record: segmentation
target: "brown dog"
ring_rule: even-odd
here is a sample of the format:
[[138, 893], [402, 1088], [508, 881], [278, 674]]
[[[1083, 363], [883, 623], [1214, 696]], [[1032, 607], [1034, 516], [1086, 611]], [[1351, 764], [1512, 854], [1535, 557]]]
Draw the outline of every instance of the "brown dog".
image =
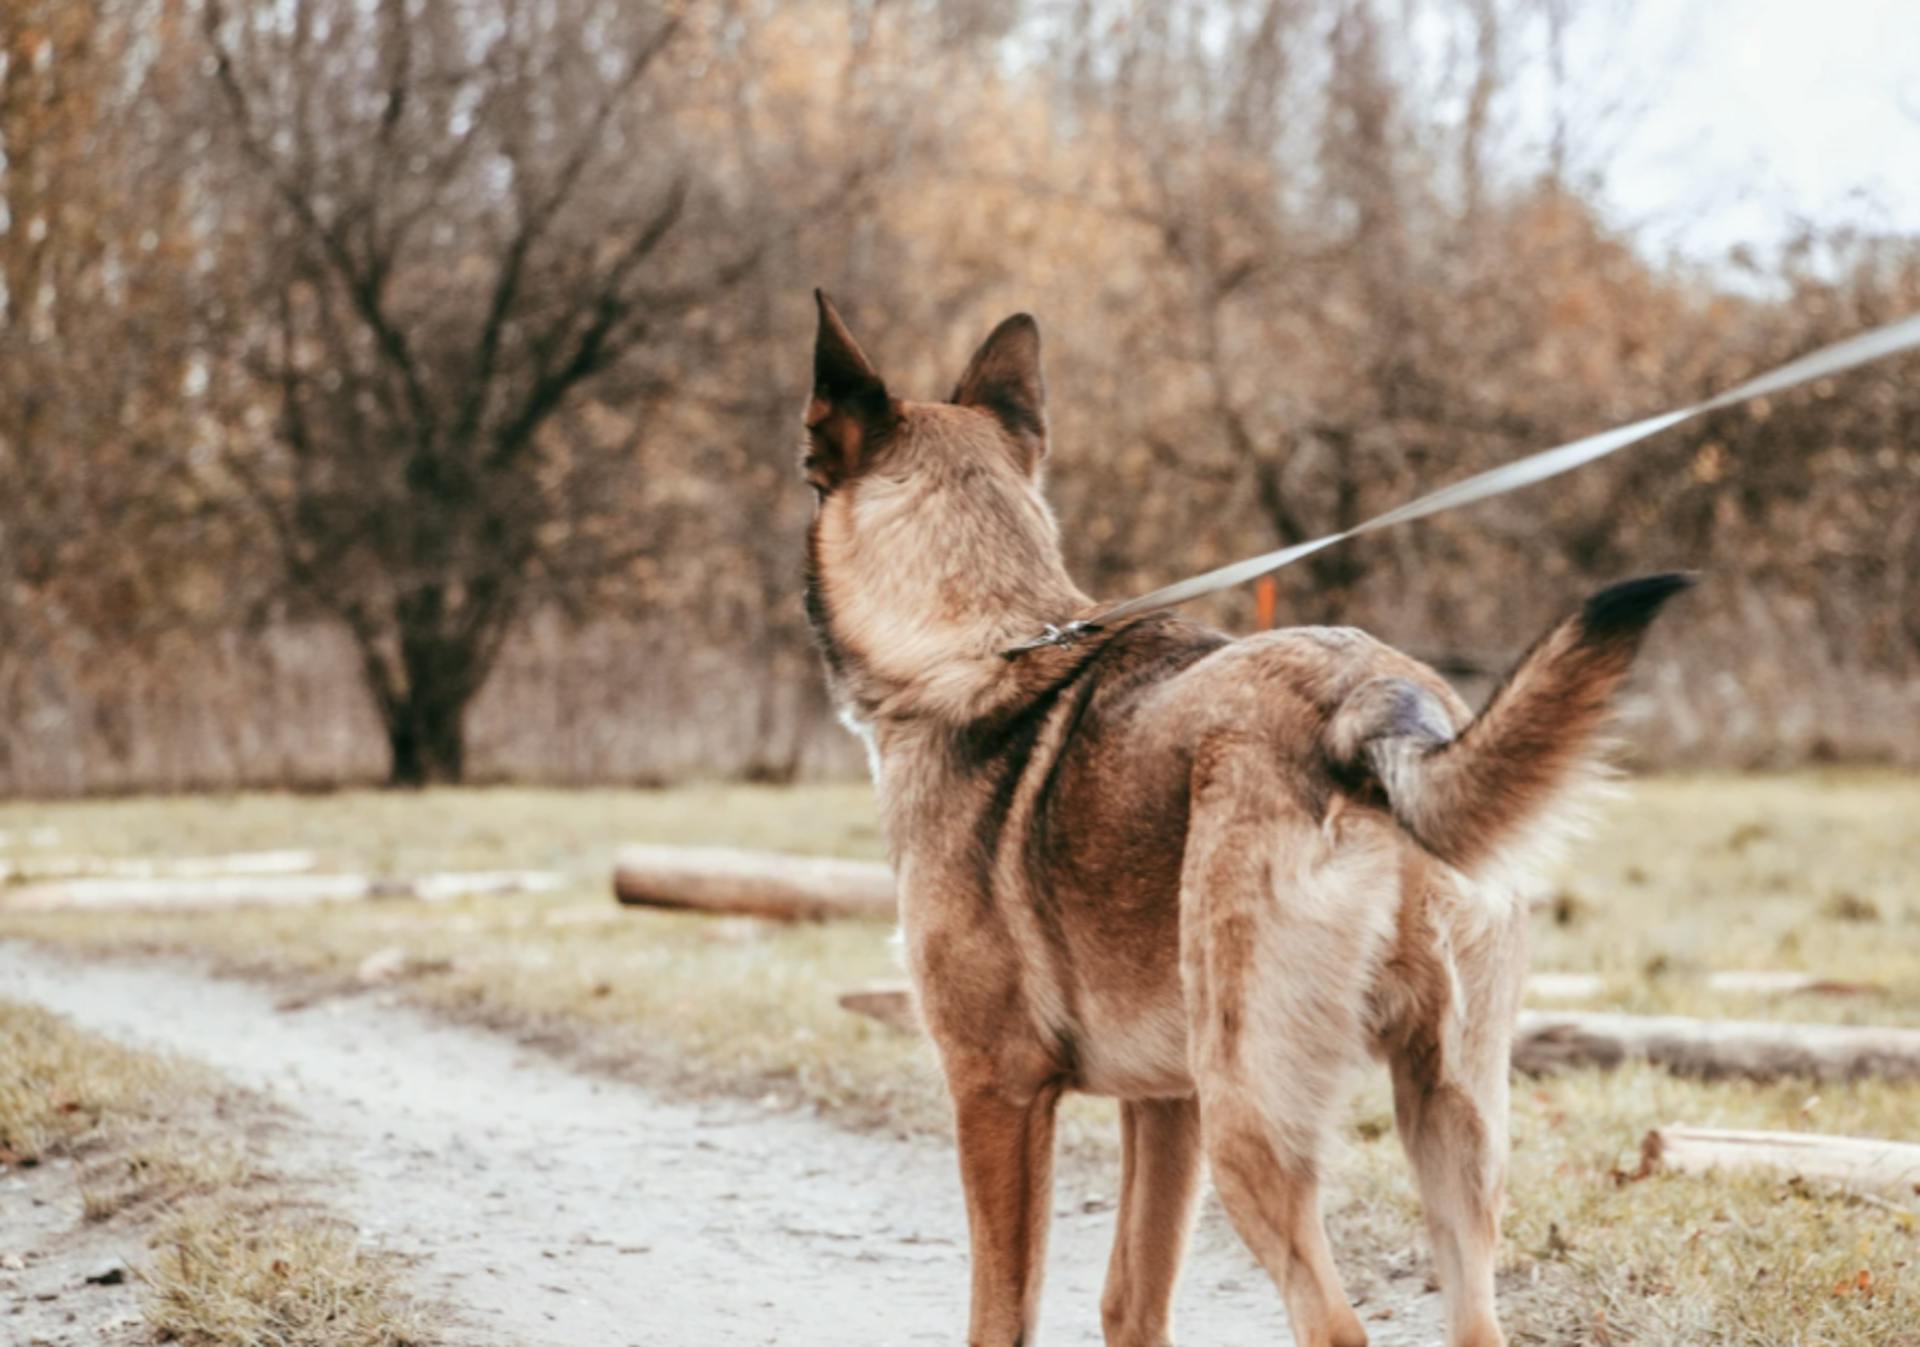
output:
[[1038, 476], [1047, 436], [1036, 324], [1019, 314], [988, 337], [945, 404], [896, 400], [823, 296], [803, 468], [820, 501], [809, 535], [808, 606], [838, 704], [869, 745], [914, 985], [950, 1085], [972, 1239], [972, 1347], [1032, 1346], [1047, 1229], [1054, 1106], [1069, 1088], [1120, 1099], [1124, 1163], [1117, 1232], [1101, 1312], [1111, 1347], [1163, 1347], [1203, 1154], [1230, 1219], [1279, 1287], [1302, 1347], [1355, 1347], [1367, 1340], [1334, 1268], [1318, 1207], [1319, 1155], [1351, 1065], [1371, 1054], [1391, 1067], [1398, 1125], [1422, 1194], [1454, 1347], [1503, 1343], [1494, 1308], [1494, 1261], [1505, 1164], [1509, 1044], [1523, 970], [1526, 910], [1514, 882], [1593, 770], [1593, 737], [1650, 621], [1685, 578], [1659, 575], [1607, 589], [1546, 635], [1476, 719], [1434, 671], [1352, 629], [1297, 628], [1233, 640], [1163, 613], [1009, 659], [1001, 652], [1044, 626], [1097, 612], [1065, 572]]

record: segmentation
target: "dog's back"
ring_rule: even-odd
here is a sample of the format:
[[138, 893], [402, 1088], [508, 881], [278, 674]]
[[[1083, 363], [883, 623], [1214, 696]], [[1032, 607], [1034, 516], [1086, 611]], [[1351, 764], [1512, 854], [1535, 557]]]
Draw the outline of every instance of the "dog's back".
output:
[[[1350, 849], [1389, 876], [1363, 898], [1346, 919], [1388, 935], [1400, 922], [1401, 873], [1485, 875], [1505, 893], [1538, 860], [1536, 840], [1556, 834], [1594, 773], [1593, 734], [1648, 622], [1684, 581], [1660, 576], [1599, 595], [1540, 642], [1476, 720], [1437, 672], [1354, 629], [1292, 628], [1235, 641], [1165, 616], [1136, 624], [1089, 651], [1017, 716], [973, 728], [965, 758], [987, 787], [972, 793], [979, 878], [1023, 940], [1042, 947], [1026, 957], [1028, 999], [1082, 1087], [1121, 1095], [1191, 1088], [1179, 1007], [1179, 901], [1197, 802], [1214, 801], [1236, 814], [1308, 821], [1330, 860]], [[1276, 877], [1273, 902], [1290, 901]]]

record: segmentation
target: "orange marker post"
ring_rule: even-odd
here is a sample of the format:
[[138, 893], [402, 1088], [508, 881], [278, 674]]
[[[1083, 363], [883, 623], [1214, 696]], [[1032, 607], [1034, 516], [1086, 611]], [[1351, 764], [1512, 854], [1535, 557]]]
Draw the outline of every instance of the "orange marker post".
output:
[[1256, 618], [1258, 627], [1263, 630], [1272, 629], [1277, 623], [1277, 580], [1273, 575], [1259, 577], [1255, 584]]

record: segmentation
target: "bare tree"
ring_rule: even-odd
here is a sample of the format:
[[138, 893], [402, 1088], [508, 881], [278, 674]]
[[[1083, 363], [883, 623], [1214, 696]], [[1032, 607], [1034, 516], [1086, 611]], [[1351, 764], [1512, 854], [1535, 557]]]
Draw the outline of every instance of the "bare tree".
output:
[[187, 549], [171, 546], [194, 504], [171, 496], [162, 446], [182, 436], [178, 390], [191, 356], [182, 320], [188, 298], [182, 260], [189, 252], [188, 203], [179, 186], [185, 154], [150, 109], [176, 109], [194, 56], [169, 23], [176, 3], [148, 6], [114, 0], [83, 6], [24, 0], [0, 10], [0, 498], [12, 505], [0, 522], [0, 676], [10, 683], [18, 668], [9, 656], [47, 650], [75, 627], [140, 641], [174, 605], [165, 584], [196, 563]]
[[[1113, 596], [1364, 517], [1451, 477], [1682, 401], [1920, 303], [1915, 241], [1821, 230], [1777, 256], [1748, 250], [1749, 292], [1656, 259], [1602, 209], [1595, 186], [1642, 73], [1590, 57], [1632, 0], [1082, 0], [880, 4], [819, 0], [10, 0], [0, 10], [0, 781], [22, 791], [357, 778], [441, 780], [471, 769], [559, 780], [668, 779], [690, 770], [784, 779], [838, 765], [795, 596], [807, 502], [788, 469], [815, 284], [833, 289], [909, 389], [935, 393], [981, 329], [1016, 307], [1042, 316], [1057, 403], [1050, 482], [1074, 565], [1094, 592]], [[1678, 725], [1712, 726], [1666, 751], [1734, 759], [1885, 750], [1887, 724], [1909, 723], [1920, 643], [1913, 367], [1895, 362], [1699, 422], [1541, 489], [1321, 552], [1277, 578], [1283, 619], [1355, 621], [1459, 666], [1496, 661], [1571, 590], [1634, 567], [1702, 564], [1729, 598], [1672, 635], [1688, 661], [1739, 648], [1739, 691], [1662, 684]], [[1228, 624], [1251, 616], [1240, 593], [1198, 609]]]
[[[644, 520], [633, 517], [638, 413], [668, 380], [648, 359], [691, 311], [745, 267], [750, 245], [725, 253], [692, 219], [709, 208], [673, 128], [675, 88], [664, 60], [682, 21], [663, 6], [599, 0], [472, 4], [448, 0], [311, 0], [232, 13], [215, 0], [203, 12], [225, 136], [258, 191], [250, 276], [216, 317], [230, 318], [236, 364], [273, 409], [271, 443], [231, 434], [224, 459], [245, 505], [264, 525], [292, 594], [350, 630], [389, 739], [394, 784], [459, 780], [464, 770], [463, 716], [530, 598], [575, 596], [648, 554]], [[555, 434], [557, 416], [612, 380], [625, 412]]]

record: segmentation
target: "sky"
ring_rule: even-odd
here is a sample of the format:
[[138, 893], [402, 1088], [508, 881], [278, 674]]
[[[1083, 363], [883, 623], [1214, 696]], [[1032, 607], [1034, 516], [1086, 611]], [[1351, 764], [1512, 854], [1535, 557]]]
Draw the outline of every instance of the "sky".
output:
[[1802, 220], [1920, 234], [1920, 0], [1640, 0], [1623, 33], [1570, 35], [1568, 61], [1587, 67], [1574, 77], [1594, 80], [1596, 109], [1607, 105], [1608, 89], [1632, 89], [1607, 156], [1601, 192], [1617, 221], [1634, 229], [1652, 252], [1674, 251], [1707, 262], [1740, 243], [1777, 244]]

